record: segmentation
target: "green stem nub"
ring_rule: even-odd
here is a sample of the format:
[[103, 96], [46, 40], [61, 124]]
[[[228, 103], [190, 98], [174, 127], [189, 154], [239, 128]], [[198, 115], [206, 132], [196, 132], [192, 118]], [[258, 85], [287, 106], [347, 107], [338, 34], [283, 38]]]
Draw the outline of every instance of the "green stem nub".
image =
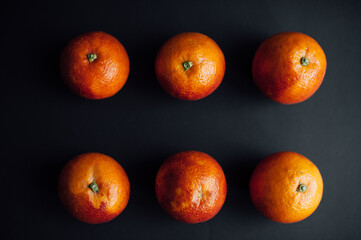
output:
[[194, 64], [190, 61], [185, 61], [187, 62], [183, 62], [183, 64], [182, 64], [185, 71], [189, 70], [193, 65]]
[[301, 60], [301, 65], [303, 66], [307, 66], [309, 64], [309, 60], [305, 57], [302, 57]]
[[96, 58], [97, 60], [97, 54], [93, 53], [89, 54], [87, 54], [87, 59], [88, 57], [89, 62], [93, 62]]
[[99, 192], [99, 190], [98, 186], [95, 181], [94, 179], [93, 182], [87, 186], [95, 193]]
[[297, 189], [297, 192], [303, 192], [307, 190], [307, 186], [304, 184], [302, 184], [300, 183]]

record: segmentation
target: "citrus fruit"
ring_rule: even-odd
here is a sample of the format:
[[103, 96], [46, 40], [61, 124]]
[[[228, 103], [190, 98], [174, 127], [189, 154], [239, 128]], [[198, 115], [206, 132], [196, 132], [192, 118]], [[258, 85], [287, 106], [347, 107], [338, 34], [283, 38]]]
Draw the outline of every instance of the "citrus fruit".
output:
[[177, 220], [187, 223], [198, 223], [206, 221], [214, 217], [221, 209], [225, 201], [227, 190], [227, 186], [225, 176], [221, 167], [212, 157], [204, 153], [196, 151], [185, 151], [173, 155], [166, 160], [161, 166], [157, 174], [155, 186], [156, 196], [161, 207], [169, 214]]
[[84, 153], [74, 158], [67, 163], [59, 176], [58, 189], [59, 196], [63, 204], [69, 213], [79, 220], [88, 223], [94, 224], [103, 223], [111, 220], [120, 214], [124, 209], [128, 202], [130, 191], [130, 184], [126, 173], [122, 167], [112, 158], [106, 155], [99, 153]]
[[172, 37], [162, 46], [157, 55], [155, 63], [155, 68], [156, 76], [161, 86], [170, 94], [174, 97], [184, 100], [197, 100], [205, 97], [212, 93], [221, 84], [225, 71], [225, 59], [222, 51], [216, 43], [209, 37], [200, 33], [188, 32], [190, 33], [182, 33]]
[[81, 35], [70, 41], [62, 52], [60, 60], [60, 70], [63, 78], [67, 86], [75, 93], [85, 98], [92, 99], [102, 99], [110, 97], [117, 93], [125, 85], [129, 72], [129, 59], [126, 51], [121, 43], [115, 38], [109, 34], [102, 32], [90, 32]]
[[274, 221], [282, 223], [292, 223], [300, 221], [311, 215], [317, 208], [322, 198], [323, 190], [323, 181], [320, 173], [317, 167], [308, 159], [302, 155], [294, 152], [279, 152], [270, 155], [261, 161], [255, 169], [251, 177], [250, 184], [250, 192], [251, 198], [256, 208], [265, 216]]
[[257, 50], [253, 60], [252, 72], [255, 83], [264, 94], [271, 99], [277, 102], [285, 104], [295, 104], [306, 100], [312, 96], [318, 89], [323, 81], [326, 70], [326, 57], [320, 45], [312, 38], [303, 33], [293, 32], [283, 32], [275, 35], [264, 41]]

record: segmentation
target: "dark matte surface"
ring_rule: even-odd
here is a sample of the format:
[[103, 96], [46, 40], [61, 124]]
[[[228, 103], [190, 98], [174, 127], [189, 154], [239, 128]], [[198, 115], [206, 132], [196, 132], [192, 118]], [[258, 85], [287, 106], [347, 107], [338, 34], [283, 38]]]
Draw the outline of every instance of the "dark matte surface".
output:
[[[36, 3], [32, 1], [7, 3], [1, 7], [1, 121], [1, 216], [3, 220], [1, 235], [8, 239], [238, 239], [361, 239], [361, 189], [359, 185], [361, 170], [360, 81], [361, 31], [361, 1], [298, 1], [294, 3], [287, 1], [252, 1], [246, 2], [198, 1], [114, 1], [90, 1], [65, 1]], [[298, 31], [308, 34], [317, 40], [327, 54], [328, 66], [324, 83], [316, 94], [306, 102], [291, 106], [280, 105], [269, 100], [258, 91], [251, 79], [251, 61], [257, 46], [268, 37], [281, 31]], [[303, 222], [287, 225], [271, 222], [256, 211], [249, 198], [248, 181], [253, 168], [265, 155], [282, 150], [296, 151], [310, 158], [319, 168], [323, 176], [325, 188], [323, 200], [315, 213]], [[219, 161], [227, 177], [229, 189], [225, 205], [218, 215], [208, 223], [189, 225], [177, 222], [164, 213], [158, 205], [154, 193], [154, 182], [157, 169], [169, 155], [184, 150], [197, 150], [206, 152]], [[79, 222], [66, 213], [59, 202], [56, 191], [57, 177], [61, 169], [70, 158], [87, 151], [98, 151], [112, 156], [127, 170], [131, 184], [131, 195], [129, 205], [120, 216], [106, 224], [90, 225]], [[227, 69], [222, 85], [212, 95], [200, 101], [186, 102], [174, 99], [162, 90], [155, 78], [153, 66], [157, 50], [172, 35], [187, 31], [202, 32], [214, 39], [225, 53]], [[102, 30], [115, 36], [124, 44], [130, 57], [131, 69], [130, 77], [121, 92], [109, 99], [97, 101], [83, 99], [71, 93], [62, 83], [58, 68], [60, 53], [66, 43], [76, 35], [93, 30]]]

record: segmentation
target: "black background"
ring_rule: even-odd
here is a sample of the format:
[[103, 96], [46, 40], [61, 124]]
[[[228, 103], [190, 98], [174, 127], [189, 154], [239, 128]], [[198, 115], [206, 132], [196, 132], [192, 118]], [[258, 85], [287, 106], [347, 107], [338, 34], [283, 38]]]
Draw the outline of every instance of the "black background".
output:
[[[361, 160], [360, 94], [361, 82], [361, 1], [355, 1], [228, 1], [88, 1], [7, 2], [1, 9], [1, 148], [1, 214], [3, 239], [182, 239], [360, 239], [361, 190], [360, 186]], [[324, 50], [328, 61], [328, 66], [324, 82], [316, 94], [306, 102], [289, 106], [278, 104], [266, 98], [258, 90], [251, 79], [251, 63], [255, 51], [261, 42], [272, 35], [284, 31], [296, 31], [305, 33], [317, 40]], [[251, 203], [248, 192], [249, 177], [257, 163], [268, 154], [283, 150], [296, 151], [310, 158], [320, 169], [324, 182], [323, 200], [314, 215], [299, 223], [286, 225], [272, 222], [258, 213]], [[155, 175], [162, 162], [170, 155], [183, 150], [200, 150], [213, 156], [223, 167], [228, 183], [228, 195], [224, 206], [216, 217], [205, 223], [190, 225], [178, 222], [164, 213], [157, 203], [154, 192]], [[91, 151], [105, 153], [116, 159], [127, 171], [131, 184], [131, 194], [128, 206], [121, 215], [109, 223], [90, 225], [77, 221], [64, 210], [57, 197], [56, 188], [58, 174], [67, 161], [78, 154]], [[170, 36], [187, 31], [194, 31], [206, 34], [217, 42], [225, 54], [227, 69], [222, 84], [213, 94], [202, 100], [191, 102], [174, 99], [160, 88], [154, 74], [154, 59], [159, 48]], [[108, 99], [95, 101], [84, 99], [73, 94], [63, 85], [58, 68], [60, 53], [68, 41], [79, 34], [96, 30], [102, 30], [115, 36], [125, 46], [130, 58], [131, 70], [127, 83], [117, 95]]]

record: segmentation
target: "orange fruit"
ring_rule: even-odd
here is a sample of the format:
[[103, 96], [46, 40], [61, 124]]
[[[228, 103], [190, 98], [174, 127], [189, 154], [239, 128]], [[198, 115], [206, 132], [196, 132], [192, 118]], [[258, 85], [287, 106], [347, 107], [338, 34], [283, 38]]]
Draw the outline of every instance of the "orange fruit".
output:
[[320, 173], [317, 167], [308, 159], [302, 155], [294, 152], [279, 152], [270, 155], [264, 159], [258, 164], [251, 177], [250, 184], [250, 192], [251, 198], [256, 208], [265, 216], [274, 221], [282, 223], [292, 223], [300, 221], [311, 215], [317, 208], [322, 198], [323, 190], [323, 181]]
[[200, 33], [189, 32], [191, 33], [182, 33], [172, 37], [162, 46], [157, 55], [155, 63], [155, 70], [156, 76], [161, 86], [170, 94], [174, 97], [184, 100], [197, 100], [205, 97], [211, 94], [221, 84], [225, 71], [225, 59], [222, 51], [216, 43], [210, 38]]
[[206, 221], [214, 217], [221, 209], [225, 201], [227, 190], [227, 186], [225, 176], [221, 167], [216, 160], [207, 154], [196, 151], [187, 151], [175, 154], [168, 158], [161, 166], [157, 174], [155, 186], [156, 195], [159, 203], [164, 210], [173, 217], [178, 220], [187, 223], [198, 223]]
[[115, 37], [103, 32], [91, 32], [80, 35], [69, 42], [61, 54], [60, 63], [60, 68], [62, 76], [67, 86], [75, 93], [85, 98], [92, 99], [102, 99], [110, 97], [117, 93], [125, 84], [129, 74], [129, 59], [126, 51], [121, 43]]
[[295, 32], [283, 32], [275, 35], [264, 41], [257, 50], [254, 57], [252, 70], [255, 83], [264, 94], [271, 99], [277, 102], [285, 104], [295, 104], [306, 100], [312, 96], [319, 88], [323, 80], [326, 70], [326, 57], [320, 45], [312, 38], [304, 34]]
[[63, 169], [59, 177], [58, 188], [59, 196], [63, 204], [69, 213], [79, 220], [88, 223], [94, 224], [103, 223], [111, 220], [120, 214], [124, 209], [128, 202], [130, 191], [130, 184], [126, 173], [122, 167], [112, 158], [106, 155], [99, 153], [85, 153], [76, 157], [68, 162]]

